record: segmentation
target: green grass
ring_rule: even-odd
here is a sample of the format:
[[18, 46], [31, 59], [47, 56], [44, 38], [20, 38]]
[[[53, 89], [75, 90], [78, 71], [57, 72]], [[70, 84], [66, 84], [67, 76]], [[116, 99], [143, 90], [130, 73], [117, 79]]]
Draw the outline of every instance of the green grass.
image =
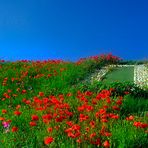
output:
[[110, 72], [106, 75], [104, 80], [102, 81], [106, 83], [114, 82], [117, 81], [115, 82], [119, 81], [117, 82], [133, 82], [134, 76], [134, 67], [123, 67], [121, 68], [116, 68], [111, 72]]
[[[86, 77], [93, 69], [92, 63], [84, 63], [79, 65], [72, 63], [61, 63], [57, 64], [53, 63], [6, 63], [8, 64], [3, 64], [0, 70], [0, 135], [0, 148], [11, 148], [15, 147], [30, 148], [44, 148], [48, 147], [63, 148], [71, 147], [69, 148], [82, 147], [95, 148], [97, 145], [92, 144], [89, 138], [91, 133], [96, 133], [97, 136], [91, 140], [101, 139], [102, 145], [100, 148], [103, 148], [103, 143], [107, 140], [109, 141], [112, 148], [117, 147], [121, 148], [124, 147], [131, 148], [143, 146], [143, 148], [147, 145], [145, 129], [136, 128], [132, 125], [134, 121], [139, 121], [143, 123], [147, 122], [146, 116], [148, 100], [141, 97], [139, 99], [129, 95], [121, 97], [125, 90], [120, 94], [113, 95], [113, 93], [110, 94], [110, 90], [101, 91], [101, 85], [93, 87], [89, 83], [89, 87], [84, 90], [79, 90], [78, 83]], [[121, 68], [111, 72], [107, 77], [118, 81], [133, 81], [133, 68]], [[76, 141], [79, 137], [75, 138], [69, 137], [64, 131], [70, 127], [66, 122], [72, 121], [74, 125], [78, 125], [82, 128], [80, 128], [82, 143], [77, 143]], [[106, 132], [111, 132], [112, 136], [110, 138], [99, 133], [104, 125], [106, 126]], [[100, 109], [104, 109], [107, 105], [109, 107], [103, 117], [100, 112], [99, 118], [95, 116]], [[53, 137], [54, 141], [50, 144], [45, 144], [43, 139], [47, 137]], [[135, 120], [133, 121], [126, 121], [126, 117], [130, 115], [135, 115]], [[80, 114], [87, 115], [90, 117], [84, 121], [80, 121]], [[3, 120], [7, 122], [11, 120], [10, 127], [6, 128], [3, 125]], [[43, 116], [47, 115], [48, 113], [53, 117], [50, 119], [43, 120]], [[110, 114], [119, 115], [119, 118], [115, 119], [107, 116]], [[32, 115], [36, 115], [40, 118], [37, 121], [32, 119]], [[22, 114], [18, 116], [13, 113], [18, 109]], [[12, 127], [18, 127], [18, 131], [12, 133]], [[77, 110], [85, 104], [89, 106], [85, 106], [83, 111]], [[95, 121], [95, 128], [91, 126], [90, 121]], [[36, 122], [36, 126], [31, 126], [30, 123], [32, 121]], [[32, 103], [23, 102], [24, 98], [25, 98]], [[36, 110], [37, 108], [41, 108], [45, 106], [45, 110]], [[53, 129], [52, 133], [47, 131], [49, 127]], [[100, 120], [105, 118], [109, 121], [105, 122]], [[90, 127], [90, 132], [86, 131], [86, 127]], [[113, 109], [114, 106], [119, 107], [119, 110]], [[26, 90], [26, 93], [22, 93], [22, 90]], [[43, 96], [38, 92], [43, 92], [44, 96]], [[59, 117], [64, 119], [58, 121]], [[74, 134], [79, 131], [77, 128]], [[111, 83], [106, 85], [111, 87]], [[18, 104], [22, 107], [17, 108]], [[102, 89], [110, 89], [106, 87]], [[3, 110], [7, 110], [6, 114]], [[72, 116], [68, 115], [72, 112]], [[13, 77], [16, 80], [12, 81]], [[88, 137], [88, 140], [83, 139]], [[95, 61], [94, 63], [93, 63], [96, 68]], [[97, 104], [94, 104], [96, 100]], [[49, 123], [44, 121], [50, 121]]]
[[145, 99], [141, 97], [137, 97], [137, 98], [130, 95], [129, 95], [125, 97], [124, 103], [121, 109], [120, 114], [123, 116], [127, 116], [131, 114], [142, 115], [147, 111], [148, 107], [148, 99]]

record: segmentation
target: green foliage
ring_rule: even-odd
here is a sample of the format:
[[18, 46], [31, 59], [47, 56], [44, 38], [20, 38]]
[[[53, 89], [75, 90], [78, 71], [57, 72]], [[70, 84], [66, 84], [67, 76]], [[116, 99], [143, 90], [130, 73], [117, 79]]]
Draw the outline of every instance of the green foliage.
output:
[[124, 95], [127, 93], [129, 93], [136, 98], [141, 97], [145, 98], [146, 100], [148, 97], [148, 91], [146, 90], [144, 90], [139, 87], [133, 83], [127, 82], [121, 83], [123, 82], [119, 82], [103, 83], [102, 81], [96, 82], [98, 81], [94, 82], [93, 84], [88, 83], [80, 84], [78, 85], [78, 89], [80, 89], [82, 91], [90, 90], [91, 91], [98, 92], [104, 89], [110, 89], [112, 88], [116, 90], [112, 92], [114, 93], [113, 94], [114, 96], [119, 95], [123, 96]]
[[[126, 82], [124, 83], [120, 82], [104, 83], [104, 81], [89, 83], [91, 82], [83, 83], [87, 76], [91, 73], [95, 71], [95, 69], [99, 69], [108, 64], [117, 64], [120, 60], [117, 58], [110, 55], [101, 55], [103, 56], [88, 58], [78, 63], [54, 61], [42, 62], [14, 62], [0, 63], [0, 137], [0, 143], [3, 148], [20, 147], [60, 147], [64, 148], [69, 147], [73, 148], [76, 147], [99, 147], [94, 145], [89, 141], [85, 141], [79, 144], [75, 141], [78, 139], [73, 139], [67, 136], [64, 131], [68, 126], [65, 121], [71, 121], [81, 126], [81, 133], [83, 137], [86, 133], [86, 127], [90, 125], [90, 120], [96, 120], [96, 124], [97, 128], [91, 128], [90, 132], [88, 135], [89, 137], [91, 133], [96, 132], [102, 142], [109, 140], [111, 147], [140, 147], [144, 148], [148, 144], [146, 140], [147, 136], [143, 129], [140, 129], [133, 126], [133, 121], [126, 121], [125, 118], [130, 115], [134, 115], [136, 121], [147, 122], [146, 114], [147, 116], [148, 92], [145, 90], [141, 89], [133, 83]], [[107, 107], [107, 113], [111, 113], [117, 115], [118, 119], [110, 119], [107, 117], [109, 121], [103, 123], [100, 117], [96, 118], [96, 113], [101, 109], [105, 109]], [[99, 135], [102, 123], [106, 126], [108, 131], [112, 133], [112, 137]], [[79, 111], [78, 108], [85, 104], [93, 107], [93, 111]], [[49, 136], [54, 137], [54, 141], [48, 146], [44, 144], [44, 137]], [[43, 123], [43, 115], [52, 113], [52, 118], [49, 123]], [[34, 120], [30, 117], [35, 114], [39, 116], [39, 120], [35, 121], [38, 124], [35, 126], [30, 126], [30, 122]], [[82, 122], [78, 120], [81, 113], [89, 115], [89, 120]], [[120, 98], [123, 98], [118, 111], [111, 108], [117, 104], [116, 101]], [[3, 120], [6, 121], [11, 120], [9, 132], [3, 125]], [[55, 118], [59, 117], [61, 114], [66, 115], [66, 119], [57, 123]], [[20, 128], [17, 132], [12, 132], [11, 129], [14, 125]], [[52, 134], [46, 129], [50, 127], [54, 128]], [[111, 98], [111, 104], [105, 102], [107, 98]], [[98, 104], [92, 103], [93, 99], [98, 99]], [[21, 112], [21, 115], [13, 114], [16, 110]], [[69, 117], [67, 114], [69, 110], [73, 115]], [[35, 104], [35, 99], [37, 103], [44, 102], [44, 104]], [[42, 106], [47, 109], [42, 110]], [[103, 96], [100, 98], [95, 96]], [[50, 103], [46, 103], [47, 99]], [[54, 103], [59, 101], [62, 103]], [[17, 108], [19, 104], [21, 107]], [[67, 106], [65, 108], [61, 105]], [[66, 111], [62, 110], [66, 108]], [[110, 114], [104, 114], [108, 116]]]

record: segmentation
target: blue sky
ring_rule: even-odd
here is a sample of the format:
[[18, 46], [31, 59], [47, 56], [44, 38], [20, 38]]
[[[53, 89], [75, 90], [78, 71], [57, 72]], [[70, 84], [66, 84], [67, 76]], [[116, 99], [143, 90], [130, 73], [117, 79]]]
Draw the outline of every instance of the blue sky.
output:
[[112, 53], [125, 59], [148, 59], [148, 8], [147, 10], [148, 0], [0, 0], [0, 59], [10, 60], [31, 59], [35, 60], [52, 59], [76, 60], [82, 57], [86, 57], [103, 53]]

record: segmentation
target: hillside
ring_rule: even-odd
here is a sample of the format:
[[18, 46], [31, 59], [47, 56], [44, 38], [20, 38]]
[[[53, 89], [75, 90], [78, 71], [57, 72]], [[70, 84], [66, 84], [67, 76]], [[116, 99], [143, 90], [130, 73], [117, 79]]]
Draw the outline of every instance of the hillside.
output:
[[148, 67], [145, 61], [138, 63], [136, 61], [130, 62], [122, 60], [118, 57], [108, 54], [110, 55], [103, 55], [83, 58], [76, 62], [70, 62], [59, 60], [33, 61], [24, 60], [13, 62], [0, 61], [0, 143], [2, 148], [23, 147], [35, 148], [48, 147], [72, 148], [79, 147], [106, 147], [129, 147], [133, 148], [138, 147], [145, 148], [148, 144], [148, 90]]

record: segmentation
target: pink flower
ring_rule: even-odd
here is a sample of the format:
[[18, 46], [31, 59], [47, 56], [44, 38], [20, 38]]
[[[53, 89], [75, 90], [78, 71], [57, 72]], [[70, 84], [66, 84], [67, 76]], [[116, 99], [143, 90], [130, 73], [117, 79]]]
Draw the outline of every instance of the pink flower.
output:
[[4, 121], [3, 123], [2, 121], [2, 124], [4, 128], [8, 128], [10, 126], [9, 122]]

